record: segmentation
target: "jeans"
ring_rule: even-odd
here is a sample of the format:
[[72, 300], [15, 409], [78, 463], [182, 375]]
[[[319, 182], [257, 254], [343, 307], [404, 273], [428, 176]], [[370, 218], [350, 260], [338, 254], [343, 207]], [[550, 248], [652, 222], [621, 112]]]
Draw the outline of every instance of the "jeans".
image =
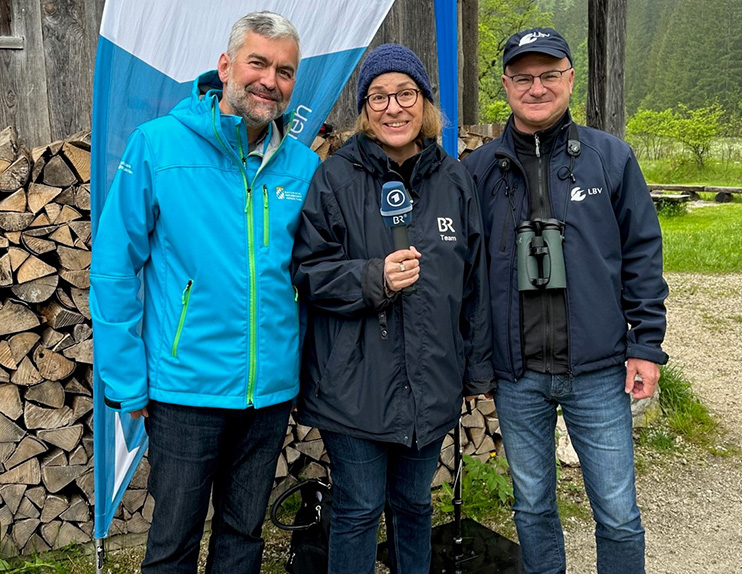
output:
[[149, 439], [149, 489], [156, 502], [142, 569], [143, 574], [196, 573], [200, 544], [211, 491], [214, 510], [206, 569], [206, 573], [259, 574], [264, 543], [260, 535], [279, 454], [284, 440], [291, 405], [291, 401], [265, 408], [238, 410], [198, 407], [189, 407], [150, 401], [146, 423]]
[[564, 540], [556, 502], [555, 432], [557, 408], [561, 408], [573, 445], [579, 457], [586, 489], [596, 523], [597, 567], [598, 574], [644, 574], [644, 533], [636, 500], [630, 397], [624, 391], [626, 371], [622, 365], [574, 376], [545, 374], [528, 371], [516, 382], [500, 381], [495, 396], [497, 410], [505, 449], [513, 478], [514, 492], [514, 516], [521, 548], [525, 574], [556, 574], [566, 572]]
[[374, 574], [375, 567], [379, 519], [387, 503], [391, 525], [388, 544], [392, 570], [398, 574], [428, 574], [431, 560], [431, 484], [437, 465], [443, 438], [420, 449], [397, 444], [360, 439], [329, 431], [320, 431], [330, 459], [333, 485], [333, 502], [329, 547], [329, 574]]

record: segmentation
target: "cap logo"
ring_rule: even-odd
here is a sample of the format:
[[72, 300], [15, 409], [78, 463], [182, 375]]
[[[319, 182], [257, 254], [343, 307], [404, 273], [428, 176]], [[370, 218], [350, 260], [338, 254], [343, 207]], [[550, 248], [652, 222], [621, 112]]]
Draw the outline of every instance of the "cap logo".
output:
[[527, 45], [536, 41], [541, 38], [545, 38], [550, 36], [550, 34], [539, 32], [533, 32], [535, 33], [530, 33], [523, 36], [519, 42], [519, 46]]

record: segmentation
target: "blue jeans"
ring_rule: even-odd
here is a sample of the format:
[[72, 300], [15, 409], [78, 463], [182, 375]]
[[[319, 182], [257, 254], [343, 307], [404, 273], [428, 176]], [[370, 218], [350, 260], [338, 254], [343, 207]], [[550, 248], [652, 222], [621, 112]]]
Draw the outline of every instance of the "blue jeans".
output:
[[528, 371], [516, 382], [500, 381], [495, 396], [503, 440], [514, 483], [514, 513], [522, 554], [525, 574], [563, 574], [566, 570], [563, 535], [556, 502], [555, 433], [557, 407], [561, 408], [573, 445], [579, 457], [586, 489], [596, 523], [597, 569], [599, 574], [644, 574], [644, 534], [636, 501], [630, 398], [624, 391], [625, 367], [620, 365], [575, 376], [545, 374]]
[[443, 438], [420, 449], [397, 444], [366, 440], [328, 431], [321, 432], [330, 460], [333, 485], [333, 504], [329, 548], [329, 574], [374, 574], [379, 520], [387, 502], [391, 523], [388, 544], [392, 570], [398, 574], [429, 574], [431, 558], [431, 484], [437, 465]]
[[150, 401], [146, 423], [149, 439], [149, 489], [156, 502], [142, 569], [143, 574], [196, 573], [199, 550], [211, 490], [214, 509], [206, 573], [259, 574], [264, 543], [261, 532], [278, 458], [286, 432], [291, 401], [261, 409], [236, 410], [200, 407], [188, 407]]

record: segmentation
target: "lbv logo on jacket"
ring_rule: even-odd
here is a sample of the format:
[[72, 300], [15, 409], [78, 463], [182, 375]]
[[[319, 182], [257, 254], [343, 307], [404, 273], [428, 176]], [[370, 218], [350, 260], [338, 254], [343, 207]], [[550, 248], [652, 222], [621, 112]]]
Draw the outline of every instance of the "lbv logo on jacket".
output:
[[587, 196], [594, 195], [598, 195], [602, 193], [602, 188], [588, 188], [583, 190], [579, 185], [571, 189], [570, 194], [571, 201], [579, 202], [584, 200]]
[[441, 241], [453, 242], [457, 241], [457, 237], [454, 235], [447, 235], [448, 232], [455, 234], [456, 232], [453, 226], [453, 222], [452, 218], [444, 217], [438, 217], [437, 220], [438, 228], [440, 235]]

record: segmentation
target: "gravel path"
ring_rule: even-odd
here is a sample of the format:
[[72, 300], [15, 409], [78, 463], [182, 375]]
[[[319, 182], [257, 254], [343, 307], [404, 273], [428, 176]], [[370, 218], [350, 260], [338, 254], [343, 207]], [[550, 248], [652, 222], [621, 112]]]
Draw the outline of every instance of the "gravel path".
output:
[[[695, 454], [663, 461], [640, 476], [637, 483], [639, 503], [642, 510], [647, 542], [647, 572], [651, 574], [742, 574], [742, 461], [739, 456], [721, 457]], [[681, 368], [692, 383], [694, 391], [728, 431], [727, 441], [742, 446], [742, 387], [739, 374], [742, 367], [742, 274], [726, 275], [669, 274], [666, 278], [670, 287], [668, 305], [668, 331], [664, 347], [670, 356], [671, 363]], [[590, 574], [595, 572], [595, 551], [591, 525], [569, 526], [566, 534], [569, 574]]]

